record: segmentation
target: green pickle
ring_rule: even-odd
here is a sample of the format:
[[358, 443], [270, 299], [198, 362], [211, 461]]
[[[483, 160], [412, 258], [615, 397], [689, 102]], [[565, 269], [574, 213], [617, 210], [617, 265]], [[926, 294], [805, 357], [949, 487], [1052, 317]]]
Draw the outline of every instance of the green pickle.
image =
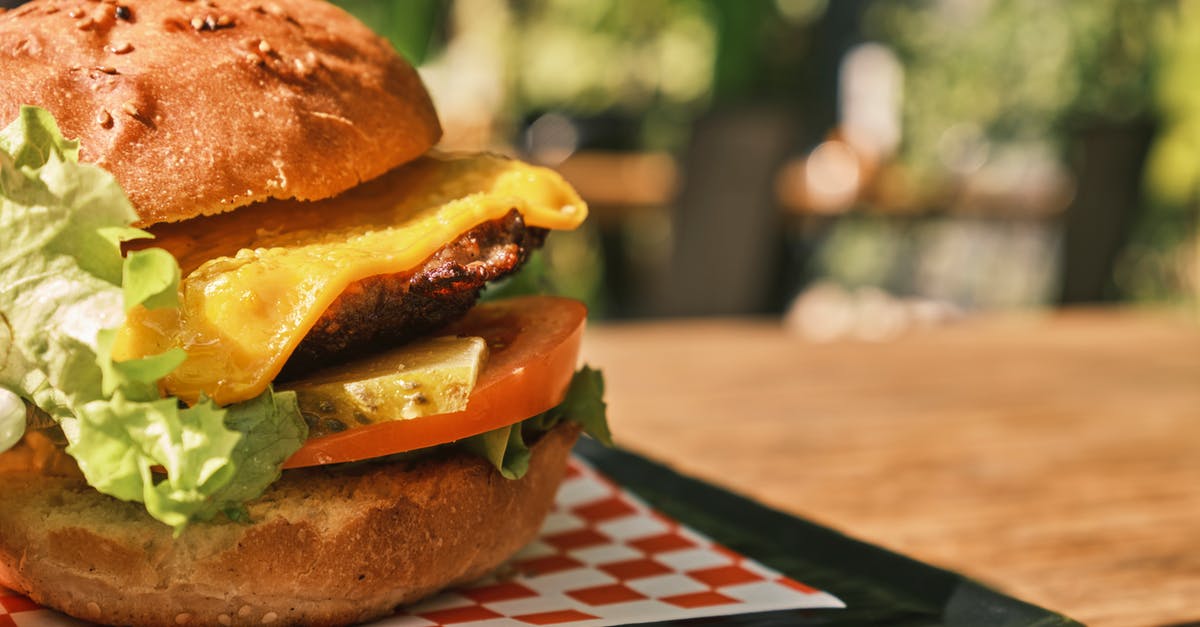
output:
[[378, 355], [322, 370], [304, 379], [287, 383], [286, 388], [296, 393], [300, 410], [309, 426], [309, 439], [340, 432], [356, 426], [455, 412], [464, 410], [488, 354], [486, 341], [479, 337], [437, 337], [414, 342]]

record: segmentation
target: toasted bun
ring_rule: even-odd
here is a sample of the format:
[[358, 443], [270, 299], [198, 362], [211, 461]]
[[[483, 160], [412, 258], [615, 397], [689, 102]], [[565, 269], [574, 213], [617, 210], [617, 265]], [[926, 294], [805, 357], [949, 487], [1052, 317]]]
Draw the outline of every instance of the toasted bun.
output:
[[46, 107], [57, 119], [64, 136], [81, 140], [81, 159], [98, 164], [116, 176], [142, 218], [143, 225], [222, 212], [268, 198], [322, 199], [375, 177], [422, 154], [440, 138], [440, 128], [430, 100], [415, 70], [398, 56], [387, 43], [341, 9], [317, 0], [220, 0], [185, 2], [178, 0], [37, 0], [0, 16], [0, 120], [13, 120], [21, 104]]
[[75, 480], [11, 472], [0, 475], [0, 584], [30, 596], [37, 602], [89, 621], [132, 625], [231, 625], [344, 624], [372, 619], [445, 586], [472, 580], [490, 571], [534, 537], [551, 503], [579, 428], [566, 423], [542, 437], [533, 448], [530, 470], [522, 480], [506, 480], [479, 457], [457, 454], [409, 462], [377, 463], [290, 471], [249, 508], [254, 524], [196, 523], [174, 540], [169, 528], [150, 519], [140, 507], [105, 497]]

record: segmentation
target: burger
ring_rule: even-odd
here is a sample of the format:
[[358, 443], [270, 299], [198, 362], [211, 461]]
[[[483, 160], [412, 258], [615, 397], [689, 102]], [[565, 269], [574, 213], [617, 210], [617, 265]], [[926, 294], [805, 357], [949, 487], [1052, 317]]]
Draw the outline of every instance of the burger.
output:
[[593, 369], [575, 370], [586, 311], [580, 302], [543, 295], [488, 300], [499, 280], [516, 293], [548, 231], [576, 228], [588, 211], [576, 193], [553, 172], [493, 155], [451, 155], [430, 150], [441, 136], [437, 116], [416, 72], [381, 39], [340, 9], [316, 0], [36, 0], [0, 17], [0, 162], [0, 584], [47, 606], [93, 622], [136, 625], [341, 624], [370, 620], [452, 584], [470, 581], [494, 569], [534, 536], [551, 504], [572, 444], [582, 431], [607, 441], [601, 378]]

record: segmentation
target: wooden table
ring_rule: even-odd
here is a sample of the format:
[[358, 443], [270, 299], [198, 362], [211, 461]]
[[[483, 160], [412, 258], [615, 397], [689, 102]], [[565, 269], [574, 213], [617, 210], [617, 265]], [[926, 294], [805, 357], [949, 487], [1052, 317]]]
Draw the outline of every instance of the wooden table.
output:
[[1128, 311], [1076, 311], [1058, 314], [978, 317], [930, 330], [914, 331], [888, 343], [810, 343], [788, 334], [780, 325], [764, 321], [669, 321], [593, 327], [584, 349], [588, 361], [605, 369], [609, 387], [610, 419], [620, 444], [693, 475], [860, 538], [973, 577], [1007, 593], [1097, 626], [1164, 624], [1200, 620], [1200, 325], [1183, 318]]

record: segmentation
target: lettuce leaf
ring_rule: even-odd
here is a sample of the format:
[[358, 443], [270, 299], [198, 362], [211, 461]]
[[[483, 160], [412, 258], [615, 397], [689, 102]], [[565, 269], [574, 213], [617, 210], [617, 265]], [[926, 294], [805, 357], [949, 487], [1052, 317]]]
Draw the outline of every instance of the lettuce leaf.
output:
[[8, 449], [17, 443], [23, 436], [26, 424], [26, 410], [20, 397], [4, 389], [0, 389], [0, 451]]
[[508, 479], [518, 479], [524, 476], [528, 470], [530, 451], [524, 441], [521, 423], [518, 423], [466, 438], [459, 443], [463, 448], [487, 460], [495, 466], [502, 476]]
[[[112, 359], [111, 346], [128, 310], [138, 306], [157, 308], [176, 306], [180, 268], [169, 253], [154, 248], [123, 256], [120, 243], [150, 236], [130, 226], [138, 217], [114, 178], [99, 167], [78, 163], [78, 143], [63, 138], [52, 116], [37, 107], [22, 107], [17, 120], [0, 132], [0, 388], [34, 404], [58, 421], [69, 443], [68, 449], [93, 487], [118, 498], [144, 503], [149, 514], [180, 531], [191, 521], [209, 519], [220, 511], [237, 517], [244, 502], [258, 496], [279, 475], [281, 463], [300, 446], [308, 431], [291, 394], [268, 391], [256, 399], [221, 409], [206, 401], [186, 409], [176, 398], [160, 398], [157, 382], [186, 358], [179, 350], [121, 363]], [[14, 444], [15, 411], [0, 411], [0, 453]]]
[[459, 443], [463, 448], [491, 462], [504, 477], [510, 479], [520, 479], [528, 470], [530, 452], [525, 440], [548, 431], [564, 421], [579, 423], [588, 435], [607, 446], [614, 445], [606, 417], [606, 405], [603, 400], [604, 383], [601, 371], [585, 366], [573, 376], [563, 401], [556, 407], [519, 423], [463, 439]]
[[266, 488], [280, 477], [282, 464], [306, 441], [308, 433], [307, 423], [302, 419], [295, 393], [290, 391], [276, 392], [269, 390], [254, 399], [226, 407], [225, 425], [243, 435], [231, 453], [237, 472], [229, 483], [212, 494], [213, 509], [202, 511], [199, 515], [208, 519], [218, 508], [231, 519], [244, 521], [249, 518], [243, 507], [245, 503], [260, 496]]
[[576, 373], [569, 385], [567, 393], [562, 403], [550, 411], [560, 419], [575, 422], [581, 425], [587, 434], [606, 446], [613, 446], [613, 440], [606, 416], [606, 405], [603, 400], [604, 390], [603, 374], [599, 371], [586, 366]]

